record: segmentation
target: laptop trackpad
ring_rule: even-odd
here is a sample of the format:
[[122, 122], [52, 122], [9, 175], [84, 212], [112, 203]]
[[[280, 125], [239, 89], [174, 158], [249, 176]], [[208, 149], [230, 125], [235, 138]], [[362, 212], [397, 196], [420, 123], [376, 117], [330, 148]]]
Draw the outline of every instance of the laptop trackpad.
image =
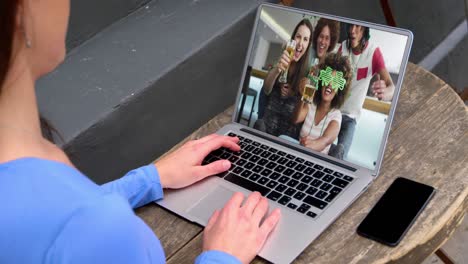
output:
[[195, 221], [200, 224], [206, 225], [209, 219], [213, 213], [216, 209], [222, 209], [226, 203], [232, 196], [235, 192], [233, 191], [221, 186], [217, 186], [214, 190], [210, 192], [198, 202], [198, 203], [188, 210], [188, 214], [196, 218]]

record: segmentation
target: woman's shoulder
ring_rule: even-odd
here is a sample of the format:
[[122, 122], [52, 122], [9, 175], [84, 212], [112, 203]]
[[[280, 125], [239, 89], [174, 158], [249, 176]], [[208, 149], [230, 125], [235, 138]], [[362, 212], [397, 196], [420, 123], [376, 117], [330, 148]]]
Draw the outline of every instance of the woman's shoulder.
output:
[[339, 109], [333, 108], [329, 113], [330, 120], [336, 120], [341, 122], [342, 116], [341, 111]]
[[[0, 145], [5, 146], [4, 148], [0, 148], [0, 165], [12, 161], [19, 160], [25, 158], [34, 157], [40, 159], [47, 160], [51, 160], [64, 163], [68, 165], [73, 166], [64, 151], [60, 148], [54, 144], [47, 140], [41, 137], [21, 137], [17, 135], [13, 134], [8, 134], [0, 141]], [[5, 141], [5, 138], [8, 138], [8, 141]]]
[[66, 207], [65, 203], [71, 206], [77, 204], [88, 197], [98, 197], [101, 193], [98, 185], [97, 185], [75, 168], [62, 162], [40, 158], [32, 157], [24, 157], [6, 162], [0, 164], [0, 192], [9, 193], [15, 197], [21, 197], [21, 201], [25, 203], [33, 203], [42, 206], [40, 201], [51, 199], [48, 203], [43, 205], [50, 206]]
[[336, 114], [340, 114], [341, 116], [341, 112], [340, 109], [336, 108], [332, 108], [330, 111], [330, 114], [333, 114], [331, 113]]
[[[46, 182], [50, 176], [57, 180], [61, 179], [55, 177], [60, 175], [65, 176], [75, 175], [79, 178], [87, 178], [83, 175], [72, 165], [61, 160], [62, 159], [57, 160], [52, 158], [51, 159], [32, 156], [26, 156], [24, 157], [20, 157], [0, 163], [0, 174], [10, 175], [10, 177], [14, 178], [29, 177], [32, 181], [37, 177]], [[69, 181], [73, 180], [73, 178], [65, 178]]]
[[51, 157], [49, 158], [44, 157], [40, 157], [32, 155], [33, 156], [20, 156], [12, 158], [4, 159], [0, 160], [0, 172], [6, 169], [10, 170], [26, 168], [39, 166], [39, 168], [46, 167], [61, 167], [66, 166], [70, 167], [70, 165], [60, 160], [55, 159]]

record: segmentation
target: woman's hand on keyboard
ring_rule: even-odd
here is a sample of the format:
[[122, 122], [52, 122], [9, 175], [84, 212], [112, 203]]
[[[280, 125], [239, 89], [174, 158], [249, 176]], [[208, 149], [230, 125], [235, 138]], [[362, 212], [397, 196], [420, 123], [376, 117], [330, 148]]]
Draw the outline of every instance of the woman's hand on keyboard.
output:
[[239, 140], [237, 137], [232, 137], [214, 134], [195, 140], [188, 141], [178, 149], [154, 163], [157, 168], [163, 188], [167, 188], [176, 189], [185, 187], [190, 185], [209, 176], [223, 172], [229, 169], [232, 164], [226, 160], [221, 160], [202, 166], [203, 159], [211, 152], [222, 147], [228, 148], [235, 152], [241, 150], [238, 144]]
[[275, 209], [262, 223], [262, 220], [268, 212], [268, 200], [257, 192], [253, 192], [242, 205], [245, 196], [241, 193], [235, 193], [233, 197], [227, 202], [223, 209], [215, 211], [209, 221], [204, 231], [203, 240], [203, 251], [216, 250], [222, 251], [232, 255], [239, 259], [242, 263], [250, 263], [262, 248], [267, 238], [280, 219], [280, 209]]

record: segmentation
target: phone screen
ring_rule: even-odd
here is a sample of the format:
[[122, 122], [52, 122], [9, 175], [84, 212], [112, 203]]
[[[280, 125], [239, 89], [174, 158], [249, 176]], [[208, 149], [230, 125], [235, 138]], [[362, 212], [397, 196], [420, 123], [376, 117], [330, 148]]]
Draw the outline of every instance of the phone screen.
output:
[[395, 180], [358, 227], [357, 232], [361, 235], [391, 246], [396, 246], [419, 214], [433, 195], [435, 191], [433, 187], [400, 177]]

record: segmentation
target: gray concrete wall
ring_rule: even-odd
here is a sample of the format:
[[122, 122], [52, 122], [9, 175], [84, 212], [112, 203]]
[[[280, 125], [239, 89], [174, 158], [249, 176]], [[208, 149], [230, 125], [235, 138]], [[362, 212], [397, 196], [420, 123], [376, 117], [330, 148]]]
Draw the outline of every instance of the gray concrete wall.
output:
[[65, 148], [78, 168], [99, 184], [122, 176], [129, 169], [149, 162], [164, 152], [215, 115], [234, 103], [256, 8], [261, 1], [248, 0], [236, 1], [202, 0], [198, 1], [154, 1], [97, 34], [91, 39], [70, 52], [65, 62], [54, 72], [38, 82], [38, 99], [41, 112], [55, 125], [65, 138]]
[[128, 15], [151, 0], [101, 0], [97, 1], [93, 0], [72, 0], [71, 3], [70, 19], [69, 24], [69, 29], [67, 37], [67, 48], [71, 49], [79, 45], [106, 27], [118, 20]]
[[110, 114], [74, 139], [65, 148], [66, 152], [70, 155], [75, 165], [83, 171], [96, 182], [103, 183], [122, 176], [128, 170], [151, 162], [210, 119], [233, 104], [237, 91], [249, 37], [248, 30], [251, 26], [253, 15], [241, 21], [227, 32], [213, 41], [195, 54], [188, 60], [182, 63], [130, 100], [115, 108]]
[[466, 73], [468, 72], [468, 36], [465, 36], [463, 40], [433, 69], [434, 73], [448, 83], [451, 87], [455, 88], [458, 92], [462, 92], [464, 89], [468, 89], [468, 81], [466, 77]]

